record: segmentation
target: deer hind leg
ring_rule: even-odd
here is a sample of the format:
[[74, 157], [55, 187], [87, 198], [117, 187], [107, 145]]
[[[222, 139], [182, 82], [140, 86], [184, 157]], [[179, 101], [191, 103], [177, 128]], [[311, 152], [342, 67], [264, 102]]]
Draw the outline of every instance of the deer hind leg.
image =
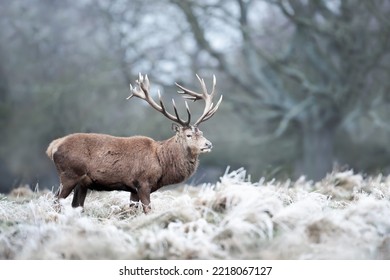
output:
[[74, 208], [79, 207], [79, 206], [84, 207], [84, 203], [87, 193], [88, 189], [89, 188], [83, 185], [79, 184], [75, 187], [74, 191], [72, 203], [72, 207]]
[[130, 195], [130, 208], [136, 208], [138, 204], [139, 200], [139, 197], [137, 192], [131, 192]]
[[59, 212], [61, 211], [59, 200], [67, 198], [74, 188], [77, 186], [78, 182], [77, 177], [70, 176], [69, 177], [67, 173], [62, 173], [60, 176], [60, 186], [55, 195], [56, 199], [54, 203], [56, 211]]
[[78, 180], [74, 179], [75, 178], [70, 178], [66, 176], [61, 176], [60, 181], [61, 181], [61, 185], [60, 188], [57, 193], [57, 199], [63, 199], [67, 198], [72, 191], [76, 186], [78, 184]]
[[82, 206], [80, 207], [84, 207], [84, 204], [88, 189], [88, 187], [92, 185], [93, 183], [89, 176], [88, 175], [84, 175], [80, 178], [79, 182], [74, 189], [74, 193], [72, 203], [72, 207], [76, 208], [77, 207]]

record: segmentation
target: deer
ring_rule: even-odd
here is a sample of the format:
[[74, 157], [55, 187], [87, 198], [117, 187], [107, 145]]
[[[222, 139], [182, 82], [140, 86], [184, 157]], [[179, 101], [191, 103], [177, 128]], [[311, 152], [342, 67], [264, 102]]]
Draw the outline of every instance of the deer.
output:
[[[167, 111], [158, 90], [158, 103], [153, 99], [150, 92], [150, 84], [148, 76], [139, 74], [135, 88], [130, 84], [130, 95], [127, 99], [134, 97], [144, 100], [154, 109], [173, 122], [172, 129], [175, 135], [161, 142], [145, 136], [118, 137], [105, 134], [89, 133], [74, 133], [52, 141], [49, 145], [46, 152], [49, 158], [53, 161], [59, 176], [60, 185], [55, 195], [56, 203], [68, 197], [73, 190], [72, 208], [83, 207], [88, 190], [103, 191], [125, 191], [130, 193], [130, 208], [142, 205], [143, 211], [146, 215], [151, 211], [150, 200], [150, 194], [165, 186], [182, 183], [193, 175], [199, 164], [199, 154], [211, 152], [213, 146], [211, 142], [204, 137], [198, 126], [212, 117], [218, 109], [222, 101], [222, 94], [216, 104], [212, 103], [215, 95], [216, 79], [214, 74], [211, 93], [209, 93], [204, 80], [197, 75], [202, 91], [201, 93], [193, 91], [175, 83], [178, 88], [178, 92], [185, 100], [185, 106], [187, 114], [187, 120], [180, 117], [174, 100], [172, 98], [173, 114]], [[191, 125], [191, 114], [187, 101], [204, 100], [204, 111], [195, 122]]]

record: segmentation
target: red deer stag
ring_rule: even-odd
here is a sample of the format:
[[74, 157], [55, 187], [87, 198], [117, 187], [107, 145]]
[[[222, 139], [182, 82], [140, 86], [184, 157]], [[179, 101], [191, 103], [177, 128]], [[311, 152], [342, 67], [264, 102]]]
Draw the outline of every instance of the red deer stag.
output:
[[134, 96], [144, 100], [153, 108], [175, 123], [171, 126], [176, 131], [176, 135], [164, 141], [156, 141], [150, 138], [142, 136], [124, 137], [116, 137], [102, 134], [84, 133], [71, 134], [51, 142], [46, 153], [53, 161], [58, 172], [61, 184], [56, 194], [57, 201], [67, 197], [74, 189], [74, 194], [72, 202], [73, 207], [83, 206], [88, 189], [102, 191], [120, 190], [130, 192], [130, 205], [135, 205], [140, 201], [146, 214], [150, 211], [150, 194], [164, 186], [182, 182], [191, 176], [197, 168], [199, 154], [211, 151], [212, 145], [198, 128], [199, 124], [211, 118], [217, 110], [222, 100], [222, 95], [215, 106], [212, 100], [215, 94], [216, 79], [213, 77], [212, 93], [208, 93], [204, 80], [198, 77], [201, 85], [202, 93], [191, 91], [176, 83], [180, 89], [179, 93], [186, 99], [194, 101], [203, 99], [205, 103], [204, 111], [197, 121], [192, 125], [190, 124], [191, 114], [187, 102], [185, 102], [188, 117], [186, 121], [180, 118], [174, 100], [172, 100], [173, 104], [174, 114], [167, 112], [159, 93], [159, 105], [151, 96], [149, 90], [150, 85], [148, 77], [140, 74], [134, 89], [130, 84], [131, 94], [128, 99]]

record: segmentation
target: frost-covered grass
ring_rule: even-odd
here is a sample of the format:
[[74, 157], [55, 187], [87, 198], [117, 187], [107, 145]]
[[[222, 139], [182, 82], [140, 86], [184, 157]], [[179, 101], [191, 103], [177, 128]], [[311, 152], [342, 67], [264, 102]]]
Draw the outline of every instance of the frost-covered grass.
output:
[[164, 189], [152, 194], [152, 213], [146, 216], [141, 210], [132, 211], [128, 208], [129, 194], [125, 192], [92, 192], [87, 197], [84, 211], [70, 208], [72, 196], [61, 202], [62, 210], [59, 214], [53, 205], [54, 199], [51, 192], [33, 192], [26, 188], [19, 188], [9, 195], [0, 197], [0, 259], [386, 259], [390, 258], [390, 177], [383, 176], [367, 177], [349, 171], [332, 173], [320, 182], [314, 183], [303, 178], [295, 182], [262, 181], [255, 183], [248, 182], [245, 171], [241, 169], [224, 175], [216, 185], [184, 186], [173, 189]]

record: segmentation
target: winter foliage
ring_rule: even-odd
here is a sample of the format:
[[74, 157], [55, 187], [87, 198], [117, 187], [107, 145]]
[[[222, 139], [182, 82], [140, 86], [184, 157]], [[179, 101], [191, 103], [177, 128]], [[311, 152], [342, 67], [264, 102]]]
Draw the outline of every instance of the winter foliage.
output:
[[218, 183], [199, 186], [180, 186], [173, 188], [166, 188], [152, 194], [152, 212], [146, 216], [141, 209], [132, 210], [128, 208], [129, 194], [125, 192], [91, 192], [87, 197], [84, 211], [80, 208], [73, 209], [70, 205], [72, 196], [61, 202], [62, 212], [56, 212], [53, 193], [45, 191], [33, 191], [25, 187], [18, 188], [8, 195], [0, 197], [0, 259], [386, 259], [390, 258], [390, 176], [367, 177], [350, 171], [334, 172], [321, 181], [314, 182], [301, 178], [296, 181], [268, 181], [263, 179], [256, 183], [250, 182], [245, 170], [241, 169], [223, 174]]

